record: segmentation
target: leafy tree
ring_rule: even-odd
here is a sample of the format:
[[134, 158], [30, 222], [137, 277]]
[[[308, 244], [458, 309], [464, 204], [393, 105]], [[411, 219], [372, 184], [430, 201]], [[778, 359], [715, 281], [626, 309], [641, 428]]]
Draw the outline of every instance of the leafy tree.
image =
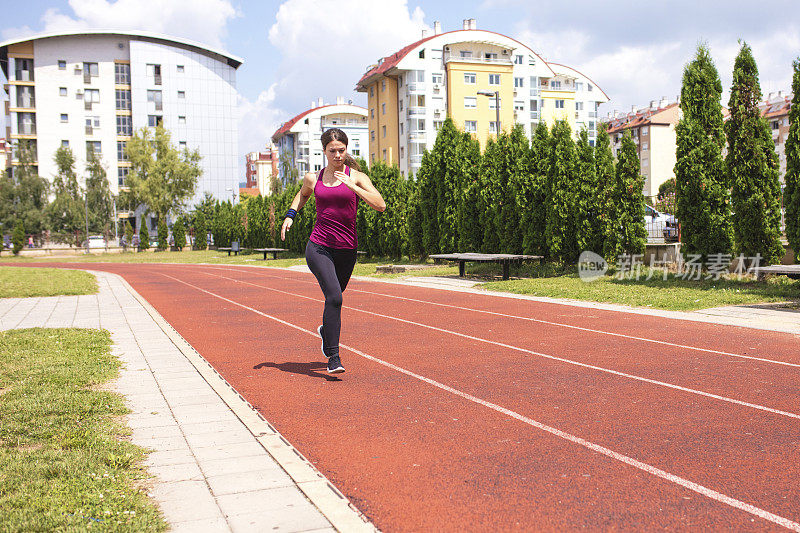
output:
[[174, 245], [180, 252], [186, 245], [186, 235], [185, 226], [183, 221], [183, 217], [178, 217], [173, 226], [173, 233]]
[[694, 59], [684, 70], [681, 94], [681, 108], [683, 115], [676, 128], [677, 139], [675, 172], [676, 180], [676, 215], [681, 224], [682, 253], [687, 254], [701, 254], [705, 260], [712, 253], [731, 253], [733, 242], [733, 233], [730, 216], [729, 189], [722, 153], [724, 138], [722, 110], [720, 101], [722, 86], [708, 48], [701, 44]]
[[578, 251], [591, 250], [597, 252], [602, 250], [603, 233], [600, 216], [602, 208], [602, 201], [598, 194], [598, 183], [595, 164], [594, 149], [589, 143], [587, 130], [583, 129], [580, 133], [576, 145], [576, 192], [573, 212], [577, 246]]
[[423, 218], [422, 207], [422, 201], [420, 195], [420, 184], [419, 180], [409, 176], [408, 185], [408, 202], [406, 208], [406, 227], [405, 234], [407, 237], [407, 253], [411, 256], [425, 256], [425, 251], [423, 241], [423, 235], [422, 222]]
[[207, 244], [207, 234], [208, 232], [206, 222], [206, 216], [203, 210], [197, 210], [194, 219], [194, 237], [193, 248], [196, 250], [206, 250]]
[[145, 205], [148, 211], [161, 217], [180, 210], [188, 199], [194, 194], [198, 179], [202, 172], [200, 165], [201, 156], [197, 150], [191, 151], [187, 150], [179, 151], [172, 145], [169, 132], [161, 126], [156, 126], [154, 133], [151, 129], [143, 128], [134, 134], [127, 144], [126, 152], [131, 163], [131, 169], [128, 176], [129, 192], [126, 196], [133, 205]]
[[125, 237], [125, 241], [127, 246], [132, 246], [133, 244], [134, 231], [133, 227], [128, 219], [125, 223], [125, 227], [124, 231]]
[[657, 196], [658, 199], [661, 200], [675, 194], [676, 192], [676, 182], [675, 178], [671, 178], [659, 185]]
[[523, 185], [524, 205], [521, 221], [520, 232], [523, 236], [523, 251], [527, 254], [546, 255], [546, 245], [545, 234], [548, 194], [547, 190], [551, 148], [549, 131], [545, 122], [540, 122], [535, 131], [531, 143], [529, 160], [530, 164], [530, 170], [527, 174]]
[[[419, 200], [419, 212], [420, 218], [419, 222], [422, 232], [422, 251], [425, 256], [439, 252], [439, 231], [437, 211], [438, 207], [437, 194], [436, 169], [439, 164], [438, 152], [426, 150], [423, 155], [421, 165], [416, 177], [417, 185], [416, 196]], [[436, 142], [439, 142], [440, 131]]]
[[139, 250], [148, 250], [150, 247], [150, 236], [148, 231], [143, 216], [140, 224], [139, 237]]
[[25, 232], [23, 221], [19, 218], [15, 223], [12, 235], [12, 251], [14, 255], [18, 255], [24, 246]]
[[734, 232], [737, 251], [747, 257], [755, 257], [759, 253], [766, 264], [778, 263], [784, 252], [780, 240], [780, 199], [779, 164], [767, 123], [761, 115], [758, 107], [761, 97], [757, 66], [747, 43], [743, 43], [734, 65], [733, 81], [729, 103], [731, 115], [725, 126], [728, 142], [726, 161], [732, 187], [732, 205], [734, 213]]
[[157, 230], [157, 240], [158, 242], [156, 250], [159, 251], [163, 251], [167, 249], [169, 245], [168, 242], [168, 230], [166, 222], [164, 217], [160, 217], [158, 221]]
[[96, 156], [94, 152], [90, 152], [86, 167], [87, 173], [86, 189], [87, 198], [89, 226], [91, 232], [108, 233], [113, 223], [113, 203], [105, 169], [104, 169], [100, 160]]
[[474, 208], [478, 211], [478, 217], [473, 219], [470, 223], [475, 227], [475, 231], [479, 231], [483, 234], [477, 239], [481, 246], [480, 251], [484, 253], [499, 253], [501, 248], [500, 237], [501, 230], [499, 226], [500, 219], [499, 212], [501, 199], [500, 194], [502, 183], [502, 148], [499, 143], [500, 139], [488, 138], [479, 169], [480, 179], [472, 186], [468, 186], [471, 193], [476, 187], [479, 193], [473, 201]]
[[793, 62], [793, 76], [792, 89], [794, 94], [789, 114], [790, 125], [788, 138], [785, 143], [786, 166], [784, 200], [787, 238], [794, 252], [796, 262], [800, 262], [800, 57]]
[[51, 230], [55, 232], [54, 238], [55, 242], [73, 242], [76, 246], [80, 246], [80, 240], [77, 236], [80, 231], [84, 230], [85, 223], [84, 214], [85, 207], [75, 171], [75, 159], [70, 147], [59, 147], [54, 157], [57, 169], [57, 173], [52, 184], [54, 195], [53, 201], [47, 206], [47, 218]]
[[621, 148], [619, 152], [615, 171], [616, 179], [614, 194], [614, 211], [616, 230], [607, 236], [607, 244], [605, 248], [610, 257], [615, 257], [621, 254], [644, 254], [647, 237], [644, 218], [645, 214], [645, 202], [643, 193], [644, 179], [640, 172], [640, 165], [636, 147], [628, 131], [623, 136]]
[[457, 251], [458, 236], [458, 208], [462, 195], [462, 187], [470, 175], [474, 174], [475, 168], [469, 168], [471, 164], [479, 163], [466, 161], [467, 153], [459, 151], [461, 135], [450, 118], [443, 123], [433, 147], [433, 152], [437, 153], [438, 165], [433, 172], [436, 188], [436, 211], [439, 234], [438, 248], [444, 252], [452, 252]]
[[27, 140], [20, 140], [16, 149], [18, 157], [19, 165], [15, 167], [13, 174], [9, 180], [5, 181], [0, 192], [0, 200], [3, 204], [0, 208], [1, 223], [4, 229], [9, 230], [13, 227], [17, 219], [21, 219], [25, 229], [28, 233], [39, 234], [47, 228], [47, 210], [48, 182], [37, 174], [35, 169], [36, 159], [35, 151]]
[[458, 206], [457, 216], [458, 238], [458, 250], [465, 252], [476, 252], [482, 250], [483, 228], [482, 218], [485, 211], [484, 185], [487, 181], [480, 170], [483, 160], [480, 153], [480, 144], [470, 133], [462, 132], [460, 142], [460, 150], [468, 152], [467, 159], [472, 161], [477, 172], [469, 176], [462, 185], [462, 198]]
[[279, 160], [278, 162], [280, 173], [281, 188], [285, 190], [288, 186], [297, 182], [299, 177], [299, 172], [294, 163], [292, 150], [282, 150], [279, 154]]
[[615, 199], [616, 179], [613, 153], [610, 146], [610, 138], [605, 125], [602, 125], [597, 133], [595, 149], [595, 173], [597, 181], [597, 204], [600, 232], [597, 241], [590, 243], [590, 249], [604, 256], [608, 261], [616, 260], [616, 240], [613, 234], [617, 232], [616, 221], [617, 217]]
[[552, 128], [550, 143], [551, 147], [550, 156], [548, 182], [548, 195], [545, 232], [548, 254], [553, 259], [569, 262], [577, 260], [579, 253], [573, 214], [577, 185], [575, 177], [576, 161], [575, 145], [572, 139], [570, 127], [568, 123], [562, 120], [555, 122]]
[[[406, 226], [405, 215], [405, 205], [408, 199], [408, 193], [405, 181], [401, 175], [398, 167], [386, 165], [383, 161], [378, 161], [369, 168], [370, 178], [374, 185], [381, 193], [388, 207], [382, 214], [365, 205], [359, 208], [366, 212], [370, 228], [368, 246], [361, 248], [371, 255], [389, 256], [398, 259], [402, 256]], [[359, 241], [363, 236], [359, 235]]]

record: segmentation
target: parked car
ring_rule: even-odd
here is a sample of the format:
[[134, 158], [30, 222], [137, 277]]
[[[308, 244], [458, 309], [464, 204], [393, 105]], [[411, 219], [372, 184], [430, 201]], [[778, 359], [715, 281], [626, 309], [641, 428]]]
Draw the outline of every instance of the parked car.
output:
[[678, 224], [675, 215], [660, 212], [651, 206], [645, 204], [645, 223], [648, 235], [648, 240], [653, 240], [676, 241], [678, 238]]
[[[88, 243], [88, 248], [106, 248], [106, 242], [104, 237], [100, 235], [89, 236]], [[86, 241], [81, 244], [84, 249], [86, 246]]]

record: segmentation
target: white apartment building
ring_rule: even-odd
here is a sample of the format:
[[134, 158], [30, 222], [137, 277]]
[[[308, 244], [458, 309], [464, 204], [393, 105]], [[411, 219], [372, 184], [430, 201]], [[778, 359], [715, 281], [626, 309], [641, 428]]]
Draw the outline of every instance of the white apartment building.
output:
[[[342, 129], [349, 138], [348, 152], [356, 158], [365, 158], [369, 152], [369, 138], [366, 108], [344, 102], [344, 97], [337, 97], [337, 104], [324, 104], [322, 98], [312, 104], [311, 108], [299, 114], [283, 124], [272, 136], [272, 141], [275, 145], [280, 158], [290, 158], [300, 177], [309, 172], [319, 172], [326, 164], [320, 139], [323, 132], [332, 128]], [[280, 177], [284, 179], [282, 166], [279, 160], [278, 169]]]
[[75, 155], [78, 174], [83, 176], [88, 150], [98, 153], [107, 172], [112, 195], [124, 187], [130, 164], [125, 158], [124, 148], [134, 131], [160, 123], [171, 132], [173, 144], [178, 148], [199, 149], [203, 173], [191, 203], [198, 202], [207, 191], [220, 199], [230, 199], [238, 189], [239, 175], [238, 157], [236, 69], [242, 64], [242, 60], [225, 52], [186, 40], [147, 32], [83, 30], [75, 33], [49, 33], [0, 43], [0, 64], [7, 81], [4, 87], [9, 99], [5, 112], [8, 126], [6, 136], [12, 144], [26, 138], [35, 146], [39, 175], [51, 180], [56, 173], [54, 155], [59, 146], [69, 146]]
[[370, 142], [369, 162], [379, 159], [398, 166], [404, 175], [418, 172], [424, 151], [432, 149], [439, 127], [449, 116], [460, 130], [473, 133], [483, 146], [499, 130], [510, 130], [513, 124], [522, 124], [529, 138], [541, 120], [551, 126], [556, 120], [567, 120], [576, 136], [581, 129], [587, 129], [592, 145], [596, 137], [598, 105], [609, 101], [608, 96], [587, 76], [568, 66], [547, 61], [526, 45], [510, 37], [490, 31], [478, 30], [475, 19], [463, 20], [463, 29], [442, 33], [440, 22], [435, 22], [433, 36], [423, 32], [422, 39], [411, 44], [369, 66], [356, 85], [356, 90], [368, 94]]

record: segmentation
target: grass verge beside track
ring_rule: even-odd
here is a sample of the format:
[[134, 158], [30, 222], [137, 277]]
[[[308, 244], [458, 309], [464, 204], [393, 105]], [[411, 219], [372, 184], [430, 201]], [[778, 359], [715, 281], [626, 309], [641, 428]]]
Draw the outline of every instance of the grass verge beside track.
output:
[[98, 290], [96, 279], [92, 274], [84, 271], [49, 268], [27, 268], [3, 266], [0, 270], [0, 298], [9, 298], [42, 297], [62, 295], [75, 295], [96, 294]]
[[121, 395], [103, 390], [103, 384], [117, 375], [119, 363], [110, 353], [110, 337], [106, 331], [63, 329], [29, 329], [0, 332], [0, 480], [0, 522], [3, 531], [75, 531], [99, 528], [104, 531], [163, 531], [168, 527], [154, 503], [147, 497], [142, 486], [147, 474], [138, 464], [145, 454], [142, 449], [121, 439], [127, 431], [117, 419], [126, 412]]

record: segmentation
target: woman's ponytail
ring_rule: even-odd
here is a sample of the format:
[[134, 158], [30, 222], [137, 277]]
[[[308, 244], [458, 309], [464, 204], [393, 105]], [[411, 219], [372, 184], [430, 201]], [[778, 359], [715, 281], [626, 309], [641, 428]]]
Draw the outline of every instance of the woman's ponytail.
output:
[[351, 155], [351, 154], [347, 153], [345, 155], [344, 164], [351, 168], [352, 168], [360, 172], [362, 170], [359, 164], [355, 158]]

